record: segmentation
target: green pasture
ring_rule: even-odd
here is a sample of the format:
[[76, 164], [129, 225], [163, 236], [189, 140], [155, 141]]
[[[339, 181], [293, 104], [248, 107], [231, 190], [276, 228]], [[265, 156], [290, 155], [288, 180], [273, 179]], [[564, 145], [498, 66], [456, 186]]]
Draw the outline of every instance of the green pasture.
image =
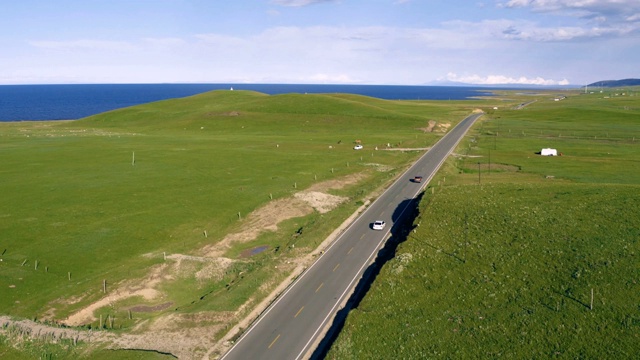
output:
[[[392, 259], [386, 263], [358, 307], [350, 312], [343, 329], [326, 357], [333, 359], [428, 358], [548, 358], [635, 359], [640, 351], [640, 275], [638, 260], [640, 249], [640, 96], [589, 93], [571, 93], [559, 102], [548, 96], [529, 96], [534, 102], [521, 109], [500, 106], [488, 112], [459, 147], [427, 189], [412, 231], [398, 246]], [[543, 157], [535, 153], [546, 147], [556, 148], [563, 156]]]
[[[350, 313], [347, 324], [328, 357], [337, 359], [422, 358], [604, 358], [631, 359], [639, 352], [640, 317], [638, 295], [640, 288], [640, 273], [637, 266], [640, 250], [637, 215], [640, 207], [636, 186], [567, 184], [498, 184], [478, 186], [446, 186], [423, 207], [418, 228], [398, 247], [394, 259], [387, 263], [360, 305]], [[595, 295], [591, 308], [591, 289]]]
[[[539, 97], [536, 102], [520, 110], [506, 109], [491, 110], [477, 126], [470, 142], [461, 147], [458, 151], [472, 156], [460, 158], [457, 165], [461, 171], [477, 173], [479, 163], [482, 174], [487, 175], [493, 165], [494, 175], [506, 166], [510, 168], [516, 167], [522, 174], [535, 174], [539, 177], [552, 176], [556, 179], [561, 179], [584, 183], [639, 184], [640, 180], [640, 96], [622, 96], [607, 98], [602, 94], [586, 94], [574, 93], [559, 101], [554, 101], [552, 97]], [[543, 148], [556, 148], [562, 157], [542, 157], [536, 154]]]
[[[157, 102], [113, 111], [75, 121], [0, 123], [0, 235], [0, 313], [35, 320], [58, 321], [104, 296], [103, 285], [106, 280], [107, 292], [127, 280], [143, 278], [152, 266], [164, 263], [164, 254], [199, 255], [198, 250], [243, 227], [248, 213], [272, 200], [287, 197], [318, 182], [358, 174], [367, 174], [360, 184], [334, 192], [351, 200], [329, 214], [314, 214], [282, 223], [277, 233], [265, 233], [253, 242], [236, 246], [225, 255], [236, 259], [242, 251], [258, 246], [269, 246], [266, 253], [239, 261], [227, 271], [221, 281], [201, 282], [187, 276], [163, 285], [172, 311], [235, 310], [255, 293], [266, 278], [281, 279], [288, 275], [271, 270], [276, 261], [312, 250], [371, 194], [405, 169], [421, 152], [376, 151], [374, 147], [428, 147], [443, 135], [421, 131], [430, 120], [455, 125], [483, 101], [435, 102], [388, 101], [346, 94], [318, 95], [289, 94], [273, 96], [247, 91], [216, 91], [191, 97]], [[118, 317], [114, 330], [126, 329], [141, 320], [158, 314], [138, 314], [130, 320], [125, 308], [143, 300], [134, 299], [99, 310], [96, 315]], [[108, 324], [95, 322], [86, 327], [111, 329]], [[353, 151], [354, 140], [362, 140], [364, 150]], [[376, 165], [388, 166], [391, 171], [376, 171]]]

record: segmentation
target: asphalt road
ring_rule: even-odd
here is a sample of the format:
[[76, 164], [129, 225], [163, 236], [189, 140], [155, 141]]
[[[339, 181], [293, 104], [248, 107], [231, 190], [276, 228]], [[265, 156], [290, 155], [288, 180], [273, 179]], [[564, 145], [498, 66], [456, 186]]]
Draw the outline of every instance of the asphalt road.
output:
[[[413, 200], [428, 183], [468, 130], [483, 113], [474, 113], [466, 118], [446, 135], [413, 165], [359, 216], [295, 282], [256, 320], [221, 359], [227, 360], [238, 359], [244, 360], [249, 359], [301, 359], [309, 356], [324, 330], [332, 321], [334, 317], [351, 293], [367, 267], [371, 264], [379, 250], [395, 229], [394, 225], [401, 222]], [[372, 230], [371, 225], [376, 220], [386, 221], [386, 228], [381, 231]], [[420, 184], [410, 181], [416, 174], [424, 177]]]

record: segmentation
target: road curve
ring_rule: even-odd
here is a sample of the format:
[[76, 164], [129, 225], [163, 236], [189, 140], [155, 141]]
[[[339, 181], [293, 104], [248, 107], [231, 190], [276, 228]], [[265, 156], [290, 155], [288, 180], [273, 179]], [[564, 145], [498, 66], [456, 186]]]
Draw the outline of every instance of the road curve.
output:
[[[351, 293], [367, 267], [373, 262], [378, 251], [396, 228], [395, 225], [401, 222], [410, 203], [426, 186], [472, 125], [484, 113], [474, 113], [466, 118], [450, 131], [417, 161], [357, 218], [326, 250], [323, 254], [278, 297], [244, 333], [221, 359], [227, 360], [240, 359], [301, 359], [307, 357], [313, 351], [313, 347]], [[375, 231], [370, 228], [374, 220], [384, 220], [387, 225], [384, 231]], [[424, 176], [421, 184], [408, 181], [416, 175]]]

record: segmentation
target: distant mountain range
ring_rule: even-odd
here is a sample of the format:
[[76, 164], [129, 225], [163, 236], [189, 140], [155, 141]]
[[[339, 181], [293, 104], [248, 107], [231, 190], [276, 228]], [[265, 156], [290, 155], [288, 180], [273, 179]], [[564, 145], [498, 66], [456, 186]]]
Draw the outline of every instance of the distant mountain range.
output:
[[587, 85], [587, 86], [592, 87], [615, 87], [636, 86], [640, 86], [640, 79], [624, 79], [620, 80], [605, 80], [592, 83]]
[[[427, 83], [423, 85], [432, 86], [446, 86], [469, 87], [501, 88], [528, 89], [528, 88], [551, 89], [561, 89], [580, 88], [584, 88], [584, 85], [546, 85], [524, 84], [476, 84], [448, 81], [436, 81]], [[640, 86], [640, 79], [630, 78], [629, 79], [615, 80], [604, 80], [595, 82], [587, 85], [587, 87], [617, 87]]]

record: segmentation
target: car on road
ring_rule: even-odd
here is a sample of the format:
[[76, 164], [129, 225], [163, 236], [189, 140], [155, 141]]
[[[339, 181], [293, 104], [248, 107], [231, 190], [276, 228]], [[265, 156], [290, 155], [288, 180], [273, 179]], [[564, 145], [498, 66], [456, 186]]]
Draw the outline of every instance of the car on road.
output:
[[384, 221], [380, 220], [376, 220], [372, 225], [372, 228], [375, 230], [382, 230], [384, 229], [386, 225]]
[[363, 149], [363, 146], [359, 144], [354, 146], [354, 150], [359, 150]]
[[421, 183], [423, 179], [423, 177], [421, 176], [416, 176], [411, 180], [415, 183]]

